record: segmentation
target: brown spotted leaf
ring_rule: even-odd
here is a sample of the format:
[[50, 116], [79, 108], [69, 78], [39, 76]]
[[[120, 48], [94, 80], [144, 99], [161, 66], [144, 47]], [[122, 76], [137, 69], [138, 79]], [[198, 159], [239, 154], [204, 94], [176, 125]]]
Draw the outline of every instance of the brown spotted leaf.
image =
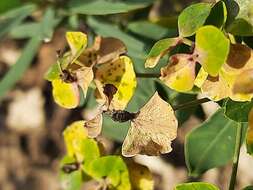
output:
[[133, 156], [137, 154], [154, 155], [153, 156], [170, 152], [172, 150], [171, 145], [171, 141], [176, 138], [177, 134], [177, 129], [178, 123], [172, 108], [168, 103], [161, 99], [157, 92], [156, 92], [144, 107], [141, 108], [139, 114], [136, 119], [131, 122], [131, 126], [125, 139], [122, 146], [122, 155], [128, 157]]
[[189, 54], [177, 54], [170, 57], [170, 63], [165, 67], [161, 68], [161, 75], [160, 79], [169, 87], [177, 91], [182, 92], [188, 91], [191, 90], [194, 85], [195, 75], [195, 66], [196, 66], [194, 58]]

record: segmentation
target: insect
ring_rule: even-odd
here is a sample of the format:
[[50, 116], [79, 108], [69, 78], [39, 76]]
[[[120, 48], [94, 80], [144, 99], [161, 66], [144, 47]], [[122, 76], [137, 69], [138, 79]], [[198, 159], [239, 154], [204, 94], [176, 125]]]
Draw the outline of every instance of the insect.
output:
[[140, 112], [134, 113], [133, 113], [123, 110], [114, 110], [110, 111], [105, 111], [105, 113], [111, 116], [112, 120], [116, 121], [117, 122], [125, 122], [131, 120], [132, 120], [138, 117], [139, 113]]

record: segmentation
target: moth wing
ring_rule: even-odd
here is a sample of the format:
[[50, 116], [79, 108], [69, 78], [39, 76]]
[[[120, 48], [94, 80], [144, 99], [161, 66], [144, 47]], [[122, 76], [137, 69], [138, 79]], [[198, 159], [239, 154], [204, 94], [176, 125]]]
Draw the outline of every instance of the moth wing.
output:
[[100, 113], [92, 119], [84, 123], [84, 127], [87, 129], [88, 133], [88, 137], [93, 138], [97, 137], [101, 132], [102, 128], [102, 114]]
[[140, 111], [138, 117], [131, 122], [131, 126], [125, 139], [123, 143], [122, 154], [127, 157], [133, 156], [137, 154], [156, 155], [167, 153], [172, 150], [171, 145], [171, 141], [176, 138], [177, 134], [177, 127], [178, 123], [173, 110], [171, 106], [166, 102], [160, 98], [157, 91], [153, 96], [148, 102]]

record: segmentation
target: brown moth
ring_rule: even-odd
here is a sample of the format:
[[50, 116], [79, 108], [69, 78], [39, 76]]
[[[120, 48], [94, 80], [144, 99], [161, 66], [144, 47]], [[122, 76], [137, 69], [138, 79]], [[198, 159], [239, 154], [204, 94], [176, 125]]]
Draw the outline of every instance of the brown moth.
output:
[[168, 153], [172, 150], [171, 145], [171, 141], [176, 138], [177, 134], [177, 129], [178, 123], [172, 108], [168, 103], [161, 99], [157, 92], [156, 92], [144, 107], [141, 108], [139, 113], [137, 117], [131, 120], [131, 126], [125, 139], [122, 146], [122, 155], [126, 157], [131, 157], [137, 154], [142, 154], [156, 156], [160, 154]]

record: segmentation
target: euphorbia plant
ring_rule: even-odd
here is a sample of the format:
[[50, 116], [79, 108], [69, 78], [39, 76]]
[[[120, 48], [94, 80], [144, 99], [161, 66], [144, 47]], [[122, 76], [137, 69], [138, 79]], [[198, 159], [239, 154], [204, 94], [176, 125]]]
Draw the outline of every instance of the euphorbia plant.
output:
[[[248, 0], [246, 8], [241, 0], [236, 0], [237, 5], [241, 8], [236, 17], [230, 1], [219, 1], [215, 4], [200, 3], [189, 6], [178, 16], [178, 37], [162, 39], [155, 43], [146, 59], [145, 68], [159, 67], [159, 60], [165, 56], [169, 56], [167, 65], [162, 67], [160, 73], [135, 73], [134, 64], [126, 54], [125, 45], [118, 39], [97, 37], [93, 46], [86, 49], [87, 35], [80, 32], [68, 32], [66, 36], [71, 50], [59, 57], [58, 61], [48, 72], [46, 78], [52, 82], [54, 98], [59, 105], [68, 108], [78, 107], [80, 95], [86, 95], [88, 87], [95, 88], [95, 97], [99, 106], [98, 112], [91, 119], [79, 121], [66, 129], [64, 133], [67, 150], [67, 157], [63, 159], [62, 164], [63, 176], [69, 180], [69, 189], [79, 188], [81, 181], [86, 181], [94, 180], [100, 182], [96, 185], [102, 188], [127, 189], [153, 189], [153, 184], [149, 171], [145, 168], [144, 174], [135, 179], [146, 181], [143, 186], [131, 179], [131, 173], [135, 172], [131, 166], [132, 161], [116, 156], [101, 156], [102, 153], [94, 139], [100, 134], [102, 126], [102, 117], [106, 115], [112, 118], [115, 122], [131, 122], [131, 126], [123, 143], [122, 152], [124, 156], [131, 157], [137, 154], [142, 154], [156, 156], [160, 154], [167, 153], [172, 150], [170, 144], [176, 137], [178, 122], [174, 112], [183, 109], [209, 101], [218, 101], [221, 108], [199, 127], [193, 130], [186, 136], [185, 147], [186, 162], [190, 176], [197, 177], [209, 169], [224, 165], [233, 159], [233, 168], [229, 188], [234, 190], [240, 149], [245, 133], [248, 153], [252, 156], [252, 110], [250, 115], [249, 113], [253, 105], [251, 101], [253, 94], [252, 86], [253, 50], [241, 41], [237, 41], [237, 36], [253, 36], [253, 31], [251, 14], [253, 2]], [[205, 94], [205, 98], [193, 101], [180, 105], [171, 104], [162, 99], [156, 91], [143, 107], [131, 112], [125, 109], [134, 94], [136, 85], [146, 85], [137, 83], [136, 77], [148, 77], [159, 78], [162, 83], [169, 88], [181, 93]], [[219, 189], [213, 185], [205, 183], [189, 183], [177, 185], [174, 189]], [[73, 184], [72, 180], [77, 180], [78, 184]], [[247, 129], [248, 116], [249, 115], [249, 128]], [[81, 87], [81, 94], [77, 86]], [[217, 14], [221, 17], [214, 18]], [[242, 11], [249, 13], [244, 15]]]

